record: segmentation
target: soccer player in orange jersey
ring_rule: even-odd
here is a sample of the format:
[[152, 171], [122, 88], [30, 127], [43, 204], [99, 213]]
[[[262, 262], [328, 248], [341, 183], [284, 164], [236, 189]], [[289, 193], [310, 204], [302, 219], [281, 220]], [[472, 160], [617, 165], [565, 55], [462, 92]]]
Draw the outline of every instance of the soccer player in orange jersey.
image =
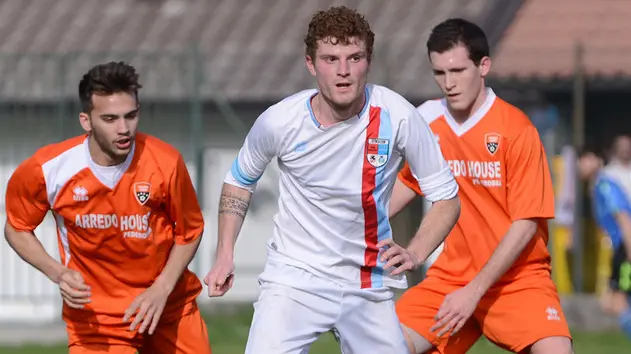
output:
[[[461, 217], [445, 241], [444, 250], [427, 272], [427, 278], [404, 294], [397, 303], [397, 313], [404, 327], [410, 349], [415, 353], [465, 353], [482, 334], [501, 347], [514, 352], [567, 354], [573, 351], [570, 333], [551, 274], [550, 256], [547, 249], [548, 235], [547, 220], [554, 217], [554, 195], [546, 156], [536, 129], [523, 112], [499, 98], [484, 82], [491, 66], [487, 37], [477, 25], [461, 19], [448, 19], [434, 28], [426, 44], [435, 78], [445, 97], [422, 104], [418, 109], [430, 125], [460, 186]], [[393, 216], [416, 195], [422, 193], [416, 178], [405, 165], [395, 186], [389, 212]], [[426, 240], [425, 256], [429, 256], [441, 241]], [[387, 259], [391, 256], [386, 252], [382, 255]]]
[[[195, 301], [202, 288], [199, 279], [187, 268], [201, 240], [204, 223], [192, 184], [182, 157], [175, 148], [153, 137], [137, 132], [139, 117], [138, 91], [141, 87], [135, 69], [124, 63], [111, 62], [93, 67], [79, 82], [79, 95], [82, 107], [78, 120], [87, 134], [41, 148], [15, 170], [7, 185], [5, 235], [12, 248], [26, 261], [43, 273], [59, 286], [63, 300], [63, 318], [67, 325], [69, 353], [151, 353], [210, 354], [206, 328]], [[56, 221], [61, 262], [51, 258], [33, 233], [50, 209]]]

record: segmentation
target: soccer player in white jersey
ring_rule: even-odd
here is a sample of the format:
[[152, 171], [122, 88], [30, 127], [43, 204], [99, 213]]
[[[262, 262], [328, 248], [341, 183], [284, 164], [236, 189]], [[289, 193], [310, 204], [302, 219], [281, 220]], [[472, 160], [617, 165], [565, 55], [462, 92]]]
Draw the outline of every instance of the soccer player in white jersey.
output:
[[[384, 87], [366, 83], [373, 51], [374, 35], [367, 21], [355, 11], [345, 7], [333, 7], [313, 15], [305, 38], [307, 67], [317, 82], [317, 88], [297, 93], [272, 106], [259, 116], [249, 133], [224, 183], [219, 208], [219, 237], [215, 264], [205, 279], [211, 296], [222, 296], [233, 284], [233, 248], [257, 181], [272, 158], [277, 158], [281, 170], [279, 210], [274, 219], [274, 234], [267, 247], [268, 257], [264, 271], [260, 276], [261, 292], [257, 303], [245, 353], [270, 354], [306, 353], [319, 334], [334, 329], [338, 333], [343, 353], [405, 353], [408, 349], [394, 308], [391, 287], [404, 288], [408, 286], [403, 272], [417, 268], [443, 240], [457, 220], [459, 213], [458, 186], [430, 130], [413, 106], [398, 94]], [[400, 163], [405, 156], [429, 199], [434, 203], [417, 234], [406, 250], [394, 243], [387, 213], [390, 197]]]

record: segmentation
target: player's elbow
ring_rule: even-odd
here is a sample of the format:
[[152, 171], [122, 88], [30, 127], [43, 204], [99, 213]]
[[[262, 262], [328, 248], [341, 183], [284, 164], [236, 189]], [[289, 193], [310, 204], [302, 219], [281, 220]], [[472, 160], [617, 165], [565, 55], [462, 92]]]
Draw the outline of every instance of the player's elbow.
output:
[[15, 233], [17, 232], [11, 225], [8, 219], [5, 221], [4, 234], [5, 238], [9, 244], [12, 244], [12, 241], [15, 237]]
[[30, 236], [29, 233], [19, 231], [14, 228], [11, 224], [7, 218], [6, 223], [5, 221], [4, 234], [7, 243], [15, 250], [18, 244], [26, 238]]

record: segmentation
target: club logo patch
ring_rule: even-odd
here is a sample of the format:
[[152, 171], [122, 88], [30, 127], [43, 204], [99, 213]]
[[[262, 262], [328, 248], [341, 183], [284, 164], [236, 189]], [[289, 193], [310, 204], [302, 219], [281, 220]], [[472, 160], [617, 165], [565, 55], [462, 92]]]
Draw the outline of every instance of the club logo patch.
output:
[[488, 152], [492, 155], [493, 155], [498, 151], [500, 143], [501, 137], [499, 134], [495, 133], [489, 133], [485, 135], [485, 145]]
[[382, 139], [368, 138], [366, 145], [366, 159], [373, 167], [378, 168], [385, 165], [389, 158], [389, 139]]
[[136, 199], [141, 205], [143, 205], [149, 200], [151, 187], [150, 183], [146, 182], [138, 182], [134, 184], [133, 188], [133, 192]]

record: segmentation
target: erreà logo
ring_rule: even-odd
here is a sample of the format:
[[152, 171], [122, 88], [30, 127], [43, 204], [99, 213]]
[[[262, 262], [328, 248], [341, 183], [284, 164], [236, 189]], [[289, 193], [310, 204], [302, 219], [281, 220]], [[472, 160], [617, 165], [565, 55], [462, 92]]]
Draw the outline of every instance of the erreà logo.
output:
[[489, 134], [485, 134], [485, 145], [488, 152], [492, 155], [493, 155], [498, 151], [500, 143], [501, 137], [499, 134], [495, 133], [487, 133]]
[[133, 188], [133, 192], [136, 199], [141, 205], [143, 205], [149, 200], [151, 187], [150, 183], [146, 182], [138, 182], [134, 184]]

